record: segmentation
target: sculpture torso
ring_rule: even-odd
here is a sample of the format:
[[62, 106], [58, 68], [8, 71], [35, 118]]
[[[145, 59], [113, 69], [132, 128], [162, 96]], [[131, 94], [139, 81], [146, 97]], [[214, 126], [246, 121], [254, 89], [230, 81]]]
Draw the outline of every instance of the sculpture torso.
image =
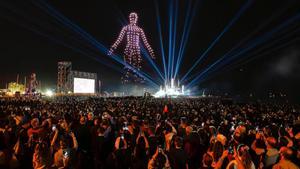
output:
[[139, 48], [140, 40], [140, 28], [138, 26], [129, 24], [128, 26], [127, 24], [125, 31], [126, 29], [126, 43], [125, 54], [128, 55], [132, 56], [133, 55], [139, 55], [140, 53], [140, 46]]

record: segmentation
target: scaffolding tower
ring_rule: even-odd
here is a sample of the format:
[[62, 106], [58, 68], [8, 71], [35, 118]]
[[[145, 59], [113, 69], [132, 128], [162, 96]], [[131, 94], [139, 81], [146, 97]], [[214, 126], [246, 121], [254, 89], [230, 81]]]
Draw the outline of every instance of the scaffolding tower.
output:
[[58, 71], [57, 88], [57, 92], [60, 93], [66, 93], [72, 90], [72, 83], [71, 85], [72, 80], [71, 78], [72, 64], [71, 62], [61, 61], [63, 62], [58, 62]]

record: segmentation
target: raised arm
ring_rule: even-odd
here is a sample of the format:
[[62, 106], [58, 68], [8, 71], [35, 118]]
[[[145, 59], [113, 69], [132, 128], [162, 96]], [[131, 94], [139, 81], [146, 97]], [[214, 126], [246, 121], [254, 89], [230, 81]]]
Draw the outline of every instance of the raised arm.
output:
[[147, 49], [150, 54], [150, 56], [153, 58], [151, 59], [155, 59], [154, 51], [153, 50], [148, 42], [145, 34], [143, 30], [141, 29], [140, 28], [141, 36], [142, 40]]
[[137, 143], [140, 137], [144, 137], [143, 138], [145, 142], [145, 148], [149, 149], [147, 148], [149, 148], [149, 144], [148, 140], [144, 134], [143, 132], [141, 133], [140, 133], [136, 139], [136, 143]]
[[215, 169], [221, 169], [223, 164], [224, 159], [226, 159], [228, 155], [228, 150], [224, 150], [221, 157], [219, 159], [216, 164]]
[[54, 137], [53, 137], [51, 142], [51, 146], [55, 146], [54, 145], [57, 139], [58, 135], [58, 130], [56, 128], [55, 132]]
[[175, 134], [177, 134], [177, 130], [176, 129], [172, 124], [172, 123], [168, 121], [167, 124], [172, 128], [172, 132]]
[[126, 32], [126, 27], [123, 27], [117, 39], [113, 45], [111, 47], [108, 53], [108, 55], [112, 55], [112, 54], [114, 51], [116, 49], [123, 39]]
[[78, 143], [75, 135], [72, 131], [70, 134], [70, 135], [72, 138], [73, 143], [73, 147], [76, 151], [78, 148]]

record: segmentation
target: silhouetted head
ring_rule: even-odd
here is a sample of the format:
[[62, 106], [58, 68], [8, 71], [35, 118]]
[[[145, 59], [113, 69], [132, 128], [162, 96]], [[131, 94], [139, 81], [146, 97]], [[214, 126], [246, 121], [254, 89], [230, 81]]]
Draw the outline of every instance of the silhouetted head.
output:
[[136, 24], [138, 19], [138, 17], [137, 13], [133, 12], [131, 14], [130, 12], [129, 18], [130, 24]]

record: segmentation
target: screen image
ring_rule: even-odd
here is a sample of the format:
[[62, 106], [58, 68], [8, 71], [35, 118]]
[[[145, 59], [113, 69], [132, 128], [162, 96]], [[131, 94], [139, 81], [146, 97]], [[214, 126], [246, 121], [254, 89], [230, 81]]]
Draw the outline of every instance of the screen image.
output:
[[74, 78], [74, 91], [72, 92], [77, 93], [95, 93], [95, 80], [93, 79], [78, 78]]

